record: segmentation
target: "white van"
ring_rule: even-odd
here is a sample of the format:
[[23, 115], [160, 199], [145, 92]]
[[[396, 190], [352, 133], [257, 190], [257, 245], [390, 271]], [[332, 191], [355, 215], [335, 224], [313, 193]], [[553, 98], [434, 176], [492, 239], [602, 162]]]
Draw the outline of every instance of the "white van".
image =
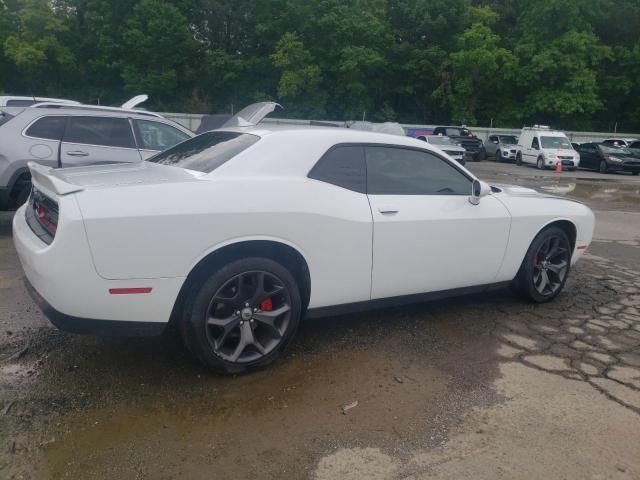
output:
[[535, 164], [539, 169], [552, 168], [556, 167], [557, 163], [561, 162], [563, 167], [573, 171], [579, 166], [580, 160], [580, 156], [573, 148], [572, 144], [563, 132], [552, 130], [547, 126], [536, 125], [533, 127], [527, 127], [523, 128], [519, 138], [517, 149], [516, 160], [516, 165], [529, 164]]

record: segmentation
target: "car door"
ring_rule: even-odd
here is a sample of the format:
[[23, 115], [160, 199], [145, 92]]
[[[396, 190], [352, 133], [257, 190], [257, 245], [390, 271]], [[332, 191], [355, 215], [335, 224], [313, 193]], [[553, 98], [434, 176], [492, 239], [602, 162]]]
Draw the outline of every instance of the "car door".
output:
[[502, 262], [508, 240], [511, 219], [509, 213], [500, 201], [490, 195], [483, 198], [479, 205], [472, 205], [468, 198], [471, 192], [472, 178], [452, 163], [430, 152], [418, 149], [383, 146], [366, 146], [367, 191], [374, 222], [373, 246], [372, 299], [446, 290], [493, 282]]
[[499, 137], [494, 135], [489, 137], [489, 141], [485, 144], [485, 149], [487, 154], [491, 156], [495, 155], [499, 146]]
[[73, 166], [93, 164], [126, 162], [127, 163], [140, 161], [141, 157], [136, 147], [129, 119], [125, 117], [103, 116], [72, 116], [67, 125], [61, 147], [61, 160], [62, 166]]
[[597, 149], [594, 143], [591, 143], [581, 145], [579, 153], [580, 153], [580, 167], [590, 169], [597, 169], [598, 166]]
[[531, 144], [527, 146], [526, 150], [523, 155], [523, 160], [529, 163], [536, 163], [540, 150], [539, 140], [537, 136], [534, 135], [531, 141]]
[[146, 159], [154, 155], [188, 139], [192, 136], [170, 125], [160, 122], [151, 120], [133, 119], [133, 123], [140, 155], [142, 159]]

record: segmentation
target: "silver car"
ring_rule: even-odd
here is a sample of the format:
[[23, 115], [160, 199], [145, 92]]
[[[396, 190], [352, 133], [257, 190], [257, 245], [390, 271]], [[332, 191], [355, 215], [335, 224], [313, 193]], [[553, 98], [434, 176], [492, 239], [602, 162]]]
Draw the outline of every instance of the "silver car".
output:
[[466, 149], [449, 137], [441, 135], [421, 135], [415, 138], [431, 144], [439, 148], [463, 166], [466, 162], [465, 159]]
[[157, 114], [140, 110], [47, 102], [25, 107], [0, 107], [0, 210], [15, 207], [25, 202], [30, 191], [30, 175], [26, 163], [33, 161], [52, 167], [66, 167], [93, 164], [141, 161], [157, 153], [194, 136], [193, 132]]
[[515, 161], [516, 157], [518, 140], [516, 136], [512, 135], [491, 135], [488, 142], [485, 145], [485, 149], [487, 157], [494, 157], [497, 162], [511, 161]]

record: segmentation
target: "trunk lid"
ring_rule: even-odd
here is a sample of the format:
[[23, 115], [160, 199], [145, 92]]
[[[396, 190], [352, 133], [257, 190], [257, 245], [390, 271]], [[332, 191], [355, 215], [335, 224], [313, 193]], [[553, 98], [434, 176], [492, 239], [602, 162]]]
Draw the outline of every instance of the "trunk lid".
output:
[[92, 188], [100, 188], [120, 186], [147, 185], [190, 181], [194, 181], [203, 174], [185, 169], [147, 162], [123, 163], [54, 169], [30, 162], [29, 166], [34, 184], [43, 190], [52, 192], [58, 195], [64, 195]]

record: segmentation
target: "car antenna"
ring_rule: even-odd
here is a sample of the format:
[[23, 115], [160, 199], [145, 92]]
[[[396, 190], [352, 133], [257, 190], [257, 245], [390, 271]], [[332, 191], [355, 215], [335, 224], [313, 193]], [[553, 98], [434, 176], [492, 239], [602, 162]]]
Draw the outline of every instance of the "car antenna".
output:
[[58, 168], [62, 168], [61, 149], [61, 145], [62, 147], [63, 140], [66, 134], [67, 126], [69, 122], [69, 117], [64, 117], [65, 120], [63, 129], [62, 130], [58, 145], [57, 156], [57, 160]]

